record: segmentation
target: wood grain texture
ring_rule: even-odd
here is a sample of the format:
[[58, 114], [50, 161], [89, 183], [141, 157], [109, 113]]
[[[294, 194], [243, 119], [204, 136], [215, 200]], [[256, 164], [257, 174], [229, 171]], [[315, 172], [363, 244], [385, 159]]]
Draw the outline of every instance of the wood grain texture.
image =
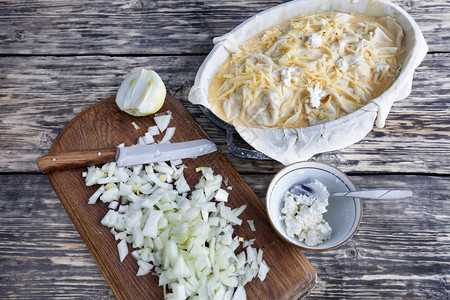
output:
[[[195, 168], [201, 166], [208, 166], [223, 176], [225, 182], [233, 187], [229, 194], [228, 206], [236, 208], [246, 204], [248, 208], [239, 216], [244, 221], [242, 226], [235, 227], [234, 234], [249, 240], [255, 238], [255, 247], [264, 250], [264, 259], [271, 270], [264, 281], [253, 280], [246, 286], [247, 298], [252, 299], [295, 299], [308, 293], [315, 285], [316, 273], [304, 256], [280, 239], [272, 229], [262, 204], [254, 193], [220, 152], [216, 151], [196, 158], [183, 160], [188, 169], [184, 171], [184, 176], [191, 187], [200, 180]], [[103, 226], [100, 222], [108, 210], [107, 205], [87, 205], [87, 199], [99, 188], [95, 186], [87, 187], [80, 173], [86, 168], [53, 171], [48, 174], [49, 180], [67, 212], [93, 256], [115, 295], [119, 299], [158, 299], [163, 297], [163, 291], [156, 276], [136, 276], [138, 267], [135, 259], [128, 255], [121, 264], [118, 258], [117, 243], [107, 227]], [[114, 96], [99, 102], [80, 113], [61, 131], [50, 150], [51, 155], [62, 152], [79, 151], [88, 148], [105, 148], [123, 143], [127, 146], [135, 144], [139, 136], [143, 136], [149, 126], [156, 126], [152, 117], [133, 117], [123, 112], [116, 106]], [[171, 142], [179, 142], [207, 138], [204, 132], [178, 100], [168, 95], [161, 111], [171, 110], [173, 118], [170, 125], [177, 129]], [[244, 220], [253, 220], [258, 232], [252, 232]], [[134, 122], [141, 128], [137, 130], [132, 126], [125, 126]], [[156, 139], [162, 139], [163, 134]]]
[[[449, 222], [450, 209], [447, 178], [439, 176], [372, 175], [368, 176], [349, 176], [358, 188], [386, 187], [413, 188], [413, 198], [395, 201], [381, 201], [363, 200], [364, 212], [360, 228], [348, 243], [334, 250], [319, 253], [307, 252], [303, 253], [317, 270], [318, 278], [316, 286], [309, 295], [307, 299], [340, 298], [352, 299], [371, 298], [447, 299], [450, 288], [448, 255], [450, 251]], [[88, 250], [54, 193], [45, 175], [30, 175], [17, 176], [0, 175], [0, 236], [0, 299], [70, 298], [99, 299], [113, 299], [111, 291]], [[262, 201], [271, 175], [252, 174], [243, 176]], [[16, 191], [18, 186], [22, 187], [21, 192]]]
[[[3, 87], [0, 91], [0, 120], [0, 172], [37, 172], [36, 161], [38, 157], [47, 154], [52, 142], [60, 130], [80, 111], [107, 95], [114, 95], [124, 77], [136, 67], [151, 67], [159, 73], [167, 86], [169, 93], [182, 100], [182, 102], [239, 171], [244, 173], [257, 168], [259, 172], [275, 172], [283, 166], [276, 162], [264, 162], [239, 159], [231, 155], [226, 148], [225, 133], [206, 118], [198, 107], [187, 102], [187, 95], [204, 56], [146, 57], [109, 57], [105, 56], [79, 57], [50, 57], [0, 57], [0, 81]], [[450, 74], [450, 54], [434, 54], [428, 56], [418, 69], [414, 77], [412, 94], [406, 99], [395, 103], [388, 118], [385, 129], [376, 128], [362, 141], [344, 149], [316, 155], [314, 159], [335, 165], [346, 172], [396, 172], [435, 173], [446, 174], [450, 173], [450, 157], [447, 152], [450, 147], [450, 109], [448, 99], [450, 83], [447, 79]]]
[[[109, 55], [134, 54], [142, 55], [171, 54], [208, 53], [212, 47], [212, 39], [230, 31], [236, 26], [257, 13], [286, 1], [275, 0], [225, 1], [177, 1], [169, 0], [87, 1], [75, 2], [67, 0], [57, 0], [31, 1], [0, 1], [0, 10], [2, 14], [0, 21], [0, 54], [36, 54], [71, 55], [104, 53]], [[406, 10], [419, 25], [430, 47], [430, 51], [447, 51], [449, 46], [450, 26], [447, 21], [450, 17], [450, 3], [446, 1], [438, 1], [397, 0], [392, 1]]]
[[117, 155], [117, 150], [114, 146], [113, 148], [104, 149], [84, 150], [80, 151], [55, 153], [56, 154], [42, 156], [37, 160], [37, 164], [39, 169], [42, 173], [47, 173], [51, 171], [65, 169], [81, 167], [99, 164], [109, 162], [115, 160]]

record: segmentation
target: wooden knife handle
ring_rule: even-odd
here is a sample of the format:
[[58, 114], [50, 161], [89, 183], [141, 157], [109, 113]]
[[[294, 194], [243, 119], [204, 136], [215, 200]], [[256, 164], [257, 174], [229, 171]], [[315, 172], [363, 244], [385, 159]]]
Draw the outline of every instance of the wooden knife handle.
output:
[[67, 169], [86, 166], [102, 163], [115, 160], [116, 156], [117, 148], [109, 148], [105, 149], [89, 150], [83, 151], [65, 152], [46, 155], [39, 158], [37, 162], [38, 167], [42, 173], [46, 173], [50, 171], [56, 170]]

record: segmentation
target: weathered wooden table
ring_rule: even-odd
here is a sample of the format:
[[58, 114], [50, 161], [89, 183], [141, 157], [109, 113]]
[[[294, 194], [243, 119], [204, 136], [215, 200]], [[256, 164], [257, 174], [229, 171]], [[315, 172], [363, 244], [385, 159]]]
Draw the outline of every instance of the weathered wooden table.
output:
[[[0, 1], [0, 298], [85, 298], [96, 299], [113, 298], [111, 291], [86, 247], [52, 189], [45, 175], [39, 173], [36, 164], [37, 158], [47, 153], [53, 140], [66, 123], [85, 108], [103, 98], [114, 95], [123, 77], [136, 67], [149, 67], [161, 74], [170, 94], [179, 98], [263, 201], [266, 188], [274, 173], [282, 167], [280, 163], [245, 160], [233, 157], [226, 148], [225, 134], [207, 119], [198, 108], [187, 102], [187, 95], [199, 66], [212, 47], [212, 38], [224, 34], [252, 15], [284, 1], [176, 1], [138, 0], [116, 1], [27, 1]], [[408, 11], [420, 26], [428, 43], [430, 52], [415, 74], [412, 94], [407, 99], [395, 104], [384, 129], [375, 129], [362, 141], [342, 150], [316, 155], [313, 160], [329, 163], [347, 172], [359, 188], [406, 187], [413, 189], [414, 195], [411, 199], [392, 201], [364, 201], [364, 215], [358, 233], [347, 243], [338, 249], [321, 253], [305, 253], [318, 273], [318, 282], [308, 298], [325, 298], [398, 297], [428, 299], [449, 299], [450, 257], [450, 206], [449, 202], [450, 140], [450, 111], [448, 101], [450, 86], [450, 1], [394, 1]]]

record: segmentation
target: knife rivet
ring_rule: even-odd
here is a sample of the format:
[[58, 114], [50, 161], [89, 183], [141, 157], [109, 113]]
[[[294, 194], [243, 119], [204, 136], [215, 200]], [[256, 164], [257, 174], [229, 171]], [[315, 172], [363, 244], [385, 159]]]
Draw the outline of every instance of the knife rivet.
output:
[[98, 156], [101, 156], [103, 154], [100, 152], [98, 152]]

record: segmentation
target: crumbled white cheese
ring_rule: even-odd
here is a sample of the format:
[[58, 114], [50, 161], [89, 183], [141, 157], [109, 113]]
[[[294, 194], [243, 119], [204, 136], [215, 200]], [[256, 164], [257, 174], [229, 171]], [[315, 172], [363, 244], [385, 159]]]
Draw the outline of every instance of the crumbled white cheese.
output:
[[388, 68], [389, 68], [389, 66], [385, 64], [380, 64], [382, 65], [378, 65], [376, 68], [375, 72], [382, 72]]
[[314, 88], [307, 87], [308, 92], [310, 93], [310, 97], [309, 102], [311, 106], [312, 107], [317, 108], [319, 107], [321, 103], [320, 102], [321, 98], [325, 96], [327, 94], [321, 88], [319, 83], [316, 83], [314, 87]]
[[[300, 73], [300, 68], [298, 67], [289, 67], [282, 70], [281, 71], [281, 80], [284, 86], [289, 87], [291, 86], [292, 75], [299, 75]], [[295, 82], [295, 77], [294, 80]]]
[[355, 4], [359, 2], [359, 0], [352, 0], [352, 3]]
[[338, 61], [337, 59], [336, 65], [339, 70], [343, 72], [344, 72], [348, 69], [348, 65], [346, 61], [342, 58], [341, 57]]
[[297, 237], [300, 241], [305, 243], [310, 246], [315, 246], [327, 240], [331, 237], [332, 230], [328, 223], [323, 219], [323, 215], [327, 210], [328, 200], [329, 194], [325, 186], [317, 180], [311, 182], [317, 189], [319, 191], [317, 196], [311, 197], [304, 195], [296, 196], [287, 191], [284, 196], [284, 206], [281, 211], [286, 227], [286, 232], [289, 237]]
[[308, 35], [308, 39], [306, 43], [311, 45], [312, 48], [318, 48], [320, 47], [322, 43], [322, 39], [318, 34], [314, 33]]
[[322, 18], [320, 18], [317, 20], [317, 24], [321, 26], [323, 26], [327, 24], [326, 20]]

